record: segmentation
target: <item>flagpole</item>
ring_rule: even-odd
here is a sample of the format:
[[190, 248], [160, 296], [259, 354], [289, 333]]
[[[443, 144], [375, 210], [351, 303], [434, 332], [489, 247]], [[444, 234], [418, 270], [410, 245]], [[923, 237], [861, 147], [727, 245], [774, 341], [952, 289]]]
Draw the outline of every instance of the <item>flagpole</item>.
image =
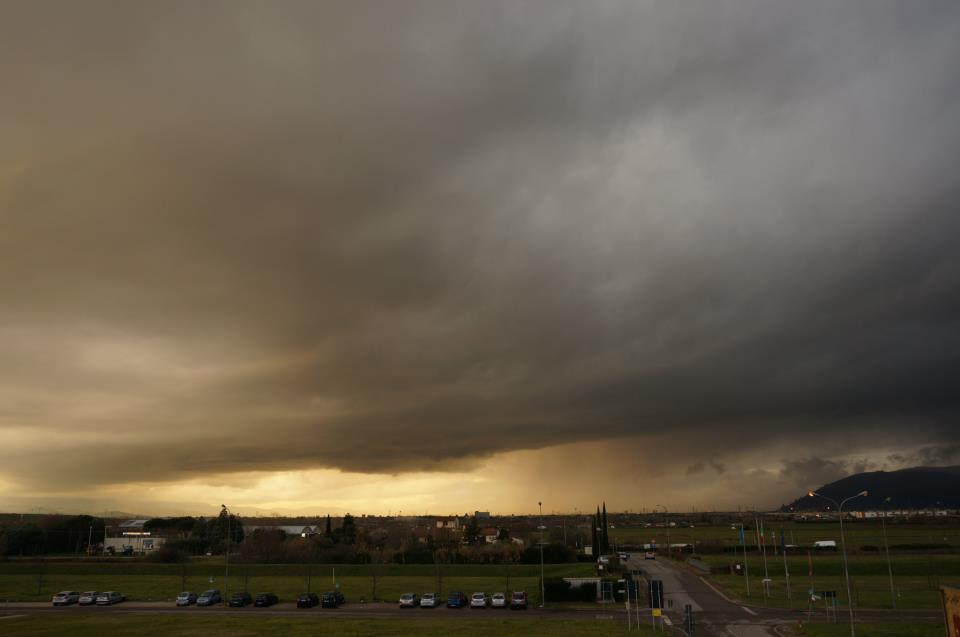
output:
[[750, 598], [749, 570], [747, 558], [747, 551], [745, 541], [745, 535], [743, 523], [741, 521], [740, 530], [740, 538], [744, 555], [744, 567], [746, 586], [746, 596]]
[[764, 590], [764, 604], [766, 607], [767, 599], [769, 595], [769, 584], [770, 580], [769, 575], [765, 547], [765, 530], [761, 519], [759, 528], [760, 546], [764, 569], [763, 592]]
[[781, 551], [783, 558], [784, 570], [785, 574], [787, 598], [792, 602], [792, 595], [790, 583], [790, 578], [787, 561], [787, 553], [783, 529], [782, 526], [780, 530]]

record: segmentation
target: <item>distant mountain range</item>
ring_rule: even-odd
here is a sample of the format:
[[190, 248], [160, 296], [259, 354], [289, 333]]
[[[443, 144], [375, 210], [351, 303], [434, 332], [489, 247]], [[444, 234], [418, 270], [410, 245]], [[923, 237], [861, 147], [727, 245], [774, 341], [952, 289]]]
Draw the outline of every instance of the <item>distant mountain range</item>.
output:
[[[945, 467], [917, 467], [888, 472], [881, 471], [858, 473], [822, 486], [816, 491], [838, 502], [864, 490], [868, 491], [869, 496], [853, 499], [845, 506], [845, 510], [915, 509], [934, 508], [960, 508], [960, 466]], [[822, 498], [805, 496], [785, 506], [780, 510], [823, 511], [828, 507], [835, 509], [833, 505]], [[889, 497], [891, 502], [884, 502]]]

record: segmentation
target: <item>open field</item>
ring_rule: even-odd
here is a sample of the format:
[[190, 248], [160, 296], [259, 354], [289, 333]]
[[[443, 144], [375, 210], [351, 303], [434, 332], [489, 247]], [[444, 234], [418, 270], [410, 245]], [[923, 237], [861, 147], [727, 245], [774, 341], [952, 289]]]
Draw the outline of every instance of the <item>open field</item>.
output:
[[[243, 564], [231, 565], [229, 587], [225, 586], [223, 562], [179, 564], [62, 562], [16, 562], [0, 563], [0, 599], [15, 601], [46, 601], [59, 590], [118, 590], [132, 600], [172, 600], [180, 590], [202, 591], [209, 588], [274, 592], [283, 600], [291, 600], [309, 588], [316, 592], [332, 589], [336, 580], [350, 603], [375, 598], [393, 600], [408, 591], [419, 592], [432, 591], [444, 593], [460, 590], [469, 594], [474, 591], [508, 591], [512, 589], [526, 590], [535, 599], [539, 588], [539, 565], [513, 565], [508, 568], [502, 565], [443, 565], [440, 585], [433, 565], [380, 565], [374, 567], [378, 573], [375, 594], [371, 567], [364, 565], [247, 565]], [[588, 576], [593, 574], [592, 564], [559, 564], [545, 566], [546, 577]]]
[[[496, 635], [500, 637], [611, 637], [627, 634], [624, 625], [609, 619], [592, 620], [506, 618], [477, 618], [470, 616], [458, 616], [449, 618], [369, 619], [258, 617], [145, 616], [112, 614], [97, 616], [28, 616], [0, 619], [0, 632], [11, 637], [58, 637], [69, 634], [73, 637], [99, 637], [103, 635], [123, 635], [127, 637], [167, 637], [171, 635], [186, 637], [287, 637], [335, 635], [339, 637], [383, 637], [407, 634], [429, 637], [473, 637], [477, 635]], [[632, 631], [631, 635], [653, 635], [647, 626], [642, 632]]]
[[[952, 518], [929, 520], [925, 522], [890, 520], [886, 521], [886, 531], [889, 545], [920, 544], [948, 544], [953, 550], [960, 550], [960, 521]], [[786, 521], [782, 523], [767, 520], [765, 524], [765, 533], [768, 546], [773, 542], [771, 534], [775, 534], [777, 543], [782, 526], [786, 543], [807, 546], [818, 540], [836, 540], [839, 546], [839, 522], [804, 522]], [[717, 543], [729, 547], [739, 545], [739, 525], [726, 524], [706, 526], [677, 526], [669, 529], [670, 542], [691, 544], [705, 542]], [[848, 547], [852, 552], [860, 550], [861, 546], [883, 546], [883, 540], [880, 520], [854, 520], [844, 524]], [[626, 527], [610, 529], [611, 542], [634, 544], [647, 543], [654, 539], [658, 544], [665, 545], [667, 540], [667, 528]], [[756, 541], [753, 529], [746, 529], [746, 542], [753, 545]], [[753, 525], [753, 519], [744, 517], [744, 524]]]
[[[701, 558], [716, 570], [709, 578], [728, 592], [753, 603], [779, 607], [807, 608], [807, 591], [811, 588], [817, 591], [832, 590], [838, 593], [838, 604], [846, 607], [846, 593], [841, 555], [834, 553], [812, 555], [813, 575], [812, 579], [806, 554], [792, 555], [787, 560], [793, 599], [787, 599], [782, 555], [774, 556], [771, 549], [767, 557], [767, 572], [771, 580], [771, 597], [764, 599], [761, 582], [764, 575], [763, 560], [752, 552], [748, 561], [750, 579], [751, 597], [746, 596], [746, 577], [729, 574], [728, 567], [735, 561], [742, 561], [742, 554], [735, 560], [732, 555], [706, 555]], [[960, 581], [960, 555], [898, 555], [891, 558], [898, 608], [924, 609], [940, 607], [939, 586], [941, 582]], [[852, 595], [856, 606], [866, 608], [892, 608], [887, 563], [883, 555], [861, 553], [849, 557]], [[821, 608], [824, 603], [821, 599], [818, 603]]]

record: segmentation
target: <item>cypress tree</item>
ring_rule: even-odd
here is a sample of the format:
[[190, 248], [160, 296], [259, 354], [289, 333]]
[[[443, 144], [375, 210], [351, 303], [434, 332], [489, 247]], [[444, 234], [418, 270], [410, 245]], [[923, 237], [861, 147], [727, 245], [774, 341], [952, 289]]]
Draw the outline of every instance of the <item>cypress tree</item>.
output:
[[327, 514], [326, 519], [325, 536], [331, 539], [333, 535], [332, 531], [331, 518], [329, 514]]
[[593, 554], [595, 557], [599, 555], [600, 551], [599, 550], [600, 548], [598, 544], [598, 530], [599, 524], [597, 516], [593, 516], [592, 519], [591, 531], [592, 535], [592, 543], [591, 545]]
[[605, 554], [609, 553], [609, 544], [608, 529], [607, 514], [605, 504], [603, 501], [602, 524], [602, 537], [603, 553]]

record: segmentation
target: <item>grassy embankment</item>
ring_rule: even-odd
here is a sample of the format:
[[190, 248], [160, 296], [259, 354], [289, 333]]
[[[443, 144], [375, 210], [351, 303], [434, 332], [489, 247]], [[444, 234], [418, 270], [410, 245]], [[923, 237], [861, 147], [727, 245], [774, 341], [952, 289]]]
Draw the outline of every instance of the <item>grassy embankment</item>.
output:
[[[104, 635], [122, 635], [126, 637], [166, 637], [173, 635], [184, 637], [310, 637], [381, 637], [410, 634], [426, 637], [474, 637], [478, 635], [496, 635], [500, 637], [615, 637], [627, 634], [626, 627], [611, 620], [561, 620], [546, 618], [526, 618], [514, 616], [495, 618], [480, 618], [460, 615], [448, 618], [359, 619], [352, 618], [236, 617], [105, 615], [18, 617], [0, 620], [4, 634], [19, 637], [100, 637]], [[629, 635], [654, 635], [648, 626], [640, 632], [632, 631]]]

